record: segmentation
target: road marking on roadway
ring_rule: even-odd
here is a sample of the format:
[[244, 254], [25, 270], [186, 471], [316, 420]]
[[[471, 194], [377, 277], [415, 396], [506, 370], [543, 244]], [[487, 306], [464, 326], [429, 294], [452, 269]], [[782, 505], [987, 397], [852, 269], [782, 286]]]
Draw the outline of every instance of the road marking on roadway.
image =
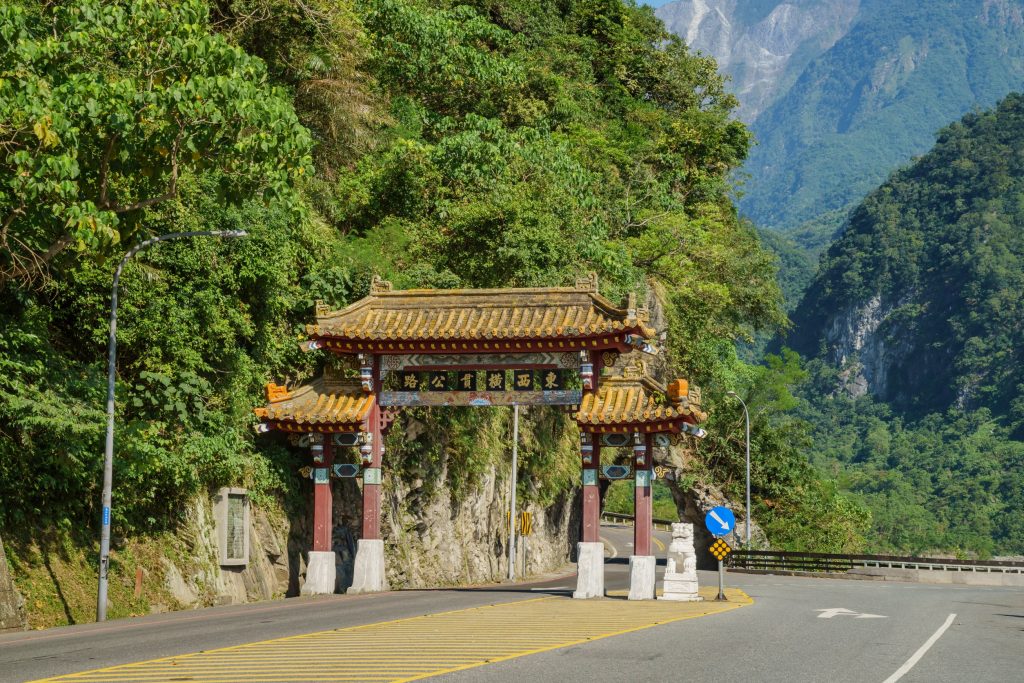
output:
[[941, 627], [891, 676], [884, 681], [884, 683], [894, 683], [910, 671], [923, 656], [951, 625], [956, 617], [956, 613], [951, 613]]
[[664, 543], [656, 537], [652, 536], [652, 540], [661, 551], [665, 551], [666, 547]]
[[610, 558], [615, 559], [617, 556], [617, 550], [613, 543], [607, 539], [599, 536], [599, 540], [605, 545], [606, 549], [610, 549], [611, 553]]
[[722, 612], [752, 604], [752, 600], [738, 588], [727, 591], [729, 602], [711, 601], [717, 590], [710, 588], [701, 591], [707, 600], [694, 603], [660, 601], [584, 600], [556, 597], [543, 597], [288, 637], [54, 677], [35, 683], [168, 683], [175, 680], [196, 683], [331, 681], [407, 682], [589, 642], [665, 624]]
[[844, 616], [848, 615], [858, 619], [887, 618], [888, 616], [865, 613], [860, 613], [844, 608], [831, 608], [827, 609], [819, 609], [814, 611], [819, 611], [818, 618], [823, 618], [830, 619], [838, 615]]

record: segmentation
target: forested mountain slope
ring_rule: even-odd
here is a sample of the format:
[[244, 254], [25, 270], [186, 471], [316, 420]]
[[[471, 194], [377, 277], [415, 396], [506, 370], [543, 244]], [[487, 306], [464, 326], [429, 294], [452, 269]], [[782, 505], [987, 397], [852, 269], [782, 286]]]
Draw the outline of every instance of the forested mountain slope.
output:
[[795, 329], [787, 341], [809, 358], [810, 377], [798, 392], [803, 397], [797, 412], [809, 423], [815, 446], [808, 455], [871, 508], [878, 549], [920, 552], [953, 551], [1019, 554], [1024, 551], [1024, 377], [1024, 143], [1024, 95], [1011, 94], [991, 110], [972, 114], [940, 131], [935, 147], [912, 165], [895, 173], [853, 211], [840, 238], [828, 249], [819, 272], [794, 313]]
[[935, 147], [911, 166], [894, 174], [853, 212], [841, 238], [830, 249], [794, 317], [796, 328], [789, 341], [804, 354], [816, 355], [823, 346], [827, 360], [847, 371], [845, 385], [854, 394], [867, 392], [903, 410], [919, 414], [951, 407], [967, 408], [986, 407], [1019, 425], [1024, 423], [1024, 300], [1024, 97], [1014, 93], [990, 111], [970, 115], [941, 131]]

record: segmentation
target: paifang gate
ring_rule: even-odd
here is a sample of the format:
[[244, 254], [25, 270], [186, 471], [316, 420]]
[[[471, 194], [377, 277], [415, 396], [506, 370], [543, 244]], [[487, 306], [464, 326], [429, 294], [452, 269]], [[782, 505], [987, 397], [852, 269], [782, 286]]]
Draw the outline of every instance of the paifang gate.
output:
[[[636, 497], [635, 555], [631, 560], [631, 599], [654, 598], [654, 558], [651, 553], [651, 483], [653, 447], [684, 434], [703, 435], [695, 425], [706, 417], [699, 407], [699, 390], [678, 379], [666, 389], [647, 376], [642, 363], [627, 364], [620, 376], [602, 377], [603, 371], [631, 351], [652, 348], [648, 313], [631, 296], [623, 309], [599, 294], [593, 273], [572, 287], [472, 290], [393, 290], [390, 283], [374, 277], [369, 296], [337, 312], [317, 304], [316, 323], [308, 326], [304, 349], [321, 349], [342, 357], [358, 370], [358, 378], [327, 370], [321, 377], [295, 389], [268, 384], [266, 406], [256, 409], [259, 431], [279, 430], [301, 435], [311, 450], [314, 508], [313, 541], [303, 594], [334, 593], [336, 580], [335, 554], [332, 550], [332, 478], [362, 476], [362, 516], [351, 593], [387, 590], [380, 518], [384, 438], [402, 408], [412, 406], [560, 405], [573, 412], [581, 431], [582, 525], [578, 555], [577, 599], [604, 595], [603, 544], [599, 541], [601, 446], [631, 447]], [[361, 464], [335, 464], [335, 452], [342, 447], [359, 447]]]

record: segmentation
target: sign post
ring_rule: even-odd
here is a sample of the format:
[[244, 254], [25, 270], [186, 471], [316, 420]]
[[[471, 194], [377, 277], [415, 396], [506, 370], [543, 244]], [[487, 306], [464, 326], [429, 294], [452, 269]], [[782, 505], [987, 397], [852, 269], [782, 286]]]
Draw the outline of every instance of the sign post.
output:
[[713, 556], [718, 560], [719, 580], [719, 591], [716, 600], [723, 601], [727, 599], [724, 593], [724, 558], [733, 550], [721, 537], [731, 533], [735, 527], [735, 517], [732, 511], [722, 506], [718, 506], [709, 510], [705, 517], [705, 524], [708, 531], [717, 539], [710, 549]]

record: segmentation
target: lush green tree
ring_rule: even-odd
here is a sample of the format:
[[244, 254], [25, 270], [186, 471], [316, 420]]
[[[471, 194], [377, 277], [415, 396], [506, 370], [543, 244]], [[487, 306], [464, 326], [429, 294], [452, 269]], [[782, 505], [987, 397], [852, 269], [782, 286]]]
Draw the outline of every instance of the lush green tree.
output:
[[162, 3], [151, 0], [125, 0], [121, 2], [90, 1], [52, 5], [9, 3], [0, 8], [0, 177], [0, 285], [13, 278], [32, 281], [44, 273], [53, 260], [71, 246], [79, 253], [110, 253], [116, 244], [146, 233], [139, 227], [146, 209], [178, 198], [182, 176], [191, 173], [218, 181], [213, 190], [229, 202], [260, 193], [268, 198], [294, 204], [293, 181], [309, 170], [310, 137], [299, 122], [285, 93], [269, 85], [264, 64], [209, 30], [206, 2]]

